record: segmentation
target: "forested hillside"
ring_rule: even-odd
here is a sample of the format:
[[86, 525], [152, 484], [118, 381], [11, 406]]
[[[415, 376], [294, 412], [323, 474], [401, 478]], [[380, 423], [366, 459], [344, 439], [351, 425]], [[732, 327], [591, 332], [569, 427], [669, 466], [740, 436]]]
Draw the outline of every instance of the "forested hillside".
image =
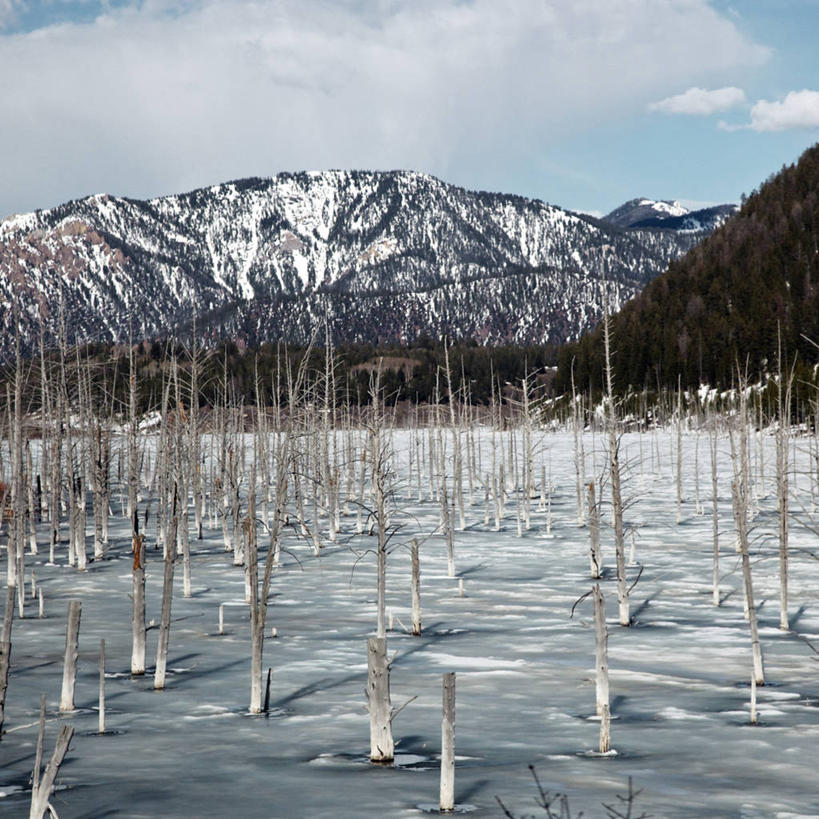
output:
[[[796, 164], [782, 168], [744, 201], [740, 211], [707, 239], [674, 263], [611, 319], [614, 374], [618, 389], [676, 385], [679, 378], [684, 386], [693, 387], [703, 383], [726, 386], [735, 381], [738, 366], [754, 378], [776, 368], [778, 335], [780, 331], [783, 356], [806, 365], [819, 360], [814, 342], [819, 343], [819, 144], [806, 151]], [[557, 389], [569, 390], [573, 365], [577, 387], [600, 386], [603, 366], [602, 327], [598, 328], [577, 341], [560, 350]]]

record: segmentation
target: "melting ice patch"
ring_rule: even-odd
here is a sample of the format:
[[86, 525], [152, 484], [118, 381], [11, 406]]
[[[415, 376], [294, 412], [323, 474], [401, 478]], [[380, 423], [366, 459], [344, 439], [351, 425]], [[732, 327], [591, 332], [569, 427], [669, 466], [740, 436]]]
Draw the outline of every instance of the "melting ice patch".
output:
[[425, 652], [424, 657], [441, 665], [478, 670], [495, 670], [519, 668], [525, 665], [526, 661], [522, 659], [508, 660], [498, 659], [491, 657], [465, 657], [449, 654], [433, 652]]

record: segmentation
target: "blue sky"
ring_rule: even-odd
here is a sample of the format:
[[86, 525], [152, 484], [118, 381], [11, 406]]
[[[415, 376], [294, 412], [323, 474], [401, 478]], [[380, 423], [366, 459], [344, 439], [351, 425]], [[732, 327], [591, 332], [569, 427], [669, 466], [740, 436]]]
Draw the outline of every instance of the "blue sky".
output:
[[634, 195], [708, 203], [735, 201], [819, 139], [819, 0], [337, 0], [146, 0], [0, 1], [0, 217], [99, 192], [143, 198], [252, 175], [267, 176], [282, 170], [341, 168], [414, 168], [467, 187], [531, 195], [568, 208], [606, 212]]

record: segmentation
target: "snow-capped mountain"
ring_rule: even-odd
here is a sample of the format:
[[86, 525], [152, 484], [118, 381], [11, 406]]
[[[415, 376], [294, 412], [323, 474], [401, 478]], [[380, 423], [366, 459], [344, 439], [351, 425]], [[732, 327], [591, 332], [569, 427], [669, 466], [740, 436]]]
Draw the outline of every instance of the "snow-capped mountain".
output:
[[691, 211], [675, 200], [655, 200], [643, 198], [635, 198], [623, 204], [605, 216], [602, 221], [624, 228], [658, 228], [683, 232], [711, 232], [721, 225], [726, 219], [738, 209], [737, 205], [727, 204]]
[[51, 209], [11, 217], [0, 223], [0, 329], [6, 353], [13, 337], [12, 303], [18, 304], [23, 341], [29, 348], [37, 343], [40, 320], [48, 343], [56, 338], [62, 313], [67, 341], [127, 339], [130, 325], [135, 338], [171, 335], [197, 315], [203, 336], [213, 339], [225, 333], [251, 340], [305, 340], [315, 325], [327, 321], [336, 340], [410, 341], [422, 334], [473, 337], [482, 342], [540, 343], [574, 338], [599, 319], [605, 272], [614, 308], [629, 298], [705, 234], [623, 229], [545, 203], [515, 196], [464, 190], [418, 172], [333, 172], [282, 174], [270, 179], [248, 179], [147, 201], [96, 195]]

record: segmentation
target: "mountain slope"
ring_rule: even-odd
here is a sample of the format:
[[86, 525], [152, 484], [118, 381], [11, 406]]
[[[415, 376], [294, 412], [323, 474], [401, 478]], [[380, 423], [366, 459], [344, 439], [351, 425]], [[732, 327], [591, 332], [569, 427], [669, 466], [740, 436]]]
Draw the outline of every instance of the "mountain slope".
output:
[[466, 191], [417, 172], [335, 172], [282, 174], [270, 179], [248, 179], [148, 201], [97, 195], [47, 210], [9, 218], [0, 224], [0, 324], [7, 349], [13, 326], [10, 302], [19, 303], [23, 342], [31, 348], [37, 341], [41, 317], [47, 341], [57, 337], [61, 304], [67, 340], [122, 340], [132, 323], [134, 338], [171, 334], [197, 314], [204, 335], [213, 339], [227, 333], [256, 341], [306, 338], [317, 322], [328, 319], [337, 339], [408, 341], [422, 334], [474, 337], [483, 342], [539, 343], [573, 338], [598, 320], [601, 308], [601, 276], [605, 270], [615, 303], [623, 303], [705, 234], [649, 230], [625, 230], [536, 201], [507, 195]]
[[[739, 213], [650, 284], [611, 321], [615, 373], [620, 389], [628, 385], [676, 385], [678, 377], [689, 388], [704, 383], [728, 385], [736, 378], [737, 364], [754, 376], [775, 367], [779, 329], [784, 351], [791, 358], [796, 352], [803, 363], [817, 360], [815, 342], [819, 342], [819, 144], [806, 151], [796, 164], [784, 168], [745, 201]], [[569, 389], [571, 364], [574, 360], [577, 385], [599, 384], [602, 367], [602, 332], [599, 328], [562, 351], [557, 383], [560, 389]]]

